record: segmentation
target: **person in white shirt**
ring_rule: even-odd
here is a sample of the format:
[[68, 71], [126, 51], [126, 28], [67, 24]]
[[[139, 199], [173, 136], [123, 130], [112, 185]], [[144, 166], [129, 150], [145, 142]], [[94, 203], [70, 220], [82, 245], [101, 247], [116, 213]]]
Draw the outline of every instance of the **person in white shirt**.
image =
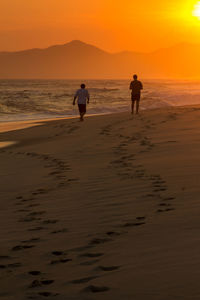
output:
[[86, 112], [86, 103], [89, 104], [90, 97], [89, 94], [88, 90], [84, 88], [86, 87], [85, 84], [81, 84], [81, 89], [78, 89], [74, 97], [73, 104], [74, 106], [77, 98], [78, 98], [78, 102], [77, 100], [80, 116], [80, 121], [81, 121], [85, 120], [83, 118]]

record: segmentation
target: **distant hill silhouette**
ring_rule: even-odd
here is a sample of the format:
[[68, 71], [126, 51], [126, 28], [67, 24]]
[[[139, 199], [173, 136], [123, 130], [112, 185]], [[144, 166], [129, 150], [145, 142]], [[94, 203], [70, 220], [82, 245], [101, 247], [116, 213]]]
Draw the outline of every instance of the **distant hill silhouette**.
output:
[[173, 47], [159, 50], [151, 53], [146, 53], [124, 52], [113, 54], [104, 51], [94, 46], [78, 41], [73, 41], [63, 45], [57, 45], [44, 49], [33, 49], [15, 52], [0, 52], [0, 78], [6, 79], [17, 78], [15, 79], [48, 78], [98, 78], [129, 78], [134, 73], [139, 73], [142, 77], [151, 78], [200, 78], [200, 45], [186, 44], [188, 43], [179, 44]]

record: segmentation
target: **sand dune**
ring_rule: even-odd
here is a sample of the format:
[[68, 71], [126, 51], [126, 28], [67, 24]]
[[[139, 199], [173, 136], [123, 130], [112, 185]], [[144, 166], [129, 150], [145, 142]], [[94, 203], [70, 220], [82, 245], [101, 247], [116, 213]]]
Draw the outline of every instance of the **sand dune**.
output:
[[0, 142], [11, 141], [17, 143], [0, 149], [1, 164], [0, 227], [1, 244], [0, 249], [0, 299], [71, 299], [83, 300], [104, 299], [127, 300], [131, 299], [147, 300], [198, 299], [200, 292], [198, 281], [199, 277], [200, 246], [199, 237], [200, 224], [199, 219], [199, 187], [200, 177], [199, 173], [200, 149], [199, 129], [200, 107], [180, 107], [148, 111], [134, 118], [128, 113], [91, 117], [81, 123], [77, 120], [59, 120], [44, 122], [38, 126], [0, 133]]

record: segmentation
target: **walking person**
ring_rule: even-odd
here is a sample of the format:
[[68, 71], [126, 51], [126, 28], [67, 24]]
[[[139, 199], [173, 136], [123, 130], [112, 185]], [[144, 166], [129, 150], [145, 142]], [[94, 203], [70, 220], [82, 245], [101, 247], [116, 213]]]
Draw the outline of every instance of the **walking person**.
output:
[[85, 84], [81, 84], [81, 88], [77, 90], [76, 94], [75, 94], [73, 102], [73, 105], [75, 105], [76, 100], [78, 97], [78, 102], [77, 100], [80, 116], [80, 121], [84, 121], [84, 118], [83, 118], [86, 112], [86, 103], [89, 104], [90, 97], [89, 94], [88, 90], [86, 88]]
[[141, 95], [141, 91], [143, 88], [143, 87], [142, 83], [138, 80], [138, 76], [136, 75], [134, 75], [133, 78], [134, 79], [130, 84], [130, 90], [132, 90], [131, 97], [132, 102], [131, 109], [131, 113], [134, 114], [134, 109], [135, 103], [136, 101], [136, 114], [140, 113], [139, 112], [140, 101]]

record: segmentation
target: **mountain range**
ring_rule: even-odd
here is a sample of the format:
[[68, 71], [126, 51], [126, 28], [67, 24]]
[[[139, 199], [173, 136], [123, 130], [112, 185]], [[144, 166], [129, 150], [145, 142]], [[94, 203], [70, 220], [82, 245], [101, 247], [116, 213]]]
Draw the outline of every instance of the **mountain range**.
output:
[[15, 52], [0, 52], [0, 79], [59, 79], [93, 79], [114, 78], [112, 79], [129, 78], [134, 73], [138, 73], [140, 77], [147, 78], [200, 78], [200, 45], [196, 45], [187, 43], [182, 43], [169, 48], [162, 49], [149, 53], [141, 53], [124, 51], [119, 53], [110, 53], [102, 50], [96, 47], [77, 40], [61, 45], [56, 45], [43, 49], [33, 49]]

